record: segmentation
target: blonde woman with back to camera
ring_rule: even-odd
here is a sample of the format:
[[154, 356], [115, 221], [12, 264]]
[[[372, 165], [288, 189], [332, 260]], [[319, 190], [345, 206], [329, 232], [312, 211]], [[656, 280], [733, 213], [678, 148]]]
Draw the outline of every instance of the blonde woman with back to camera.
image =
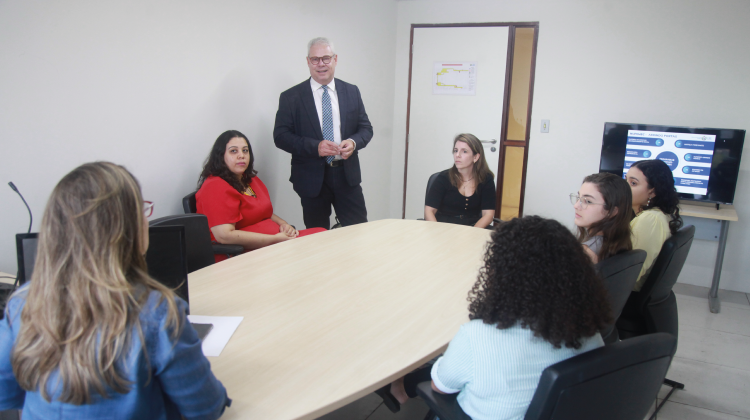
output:
[[65, 176], [54, 189], [48, 201], [40, 228], [37, 259], [31, 281], [13, 294], [8, 303], [4, 319], [0, 321], [0, 409], [23, 409], [23, 419], [76, 419], [99, 418], [136, 419], [217, 419], [230, 403], [225, 389], [212, 373], [196, 333], [186, 320], [186, 304], [168, 288], [149, 277], [144, 256], [148, 246], [148, 224], [139, 185], [127, 170], [111, 163], [97, 162], [82, 165]]

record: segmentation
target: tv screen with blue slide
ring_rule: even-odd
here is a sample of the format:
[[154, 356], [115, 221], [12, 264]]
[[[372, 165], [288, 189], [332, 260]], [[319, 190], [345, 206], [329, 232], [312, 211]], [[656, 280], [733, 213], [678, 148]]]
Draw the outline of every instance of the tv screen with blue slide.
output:
[[664, 161], [672, 170], [675, 181], [675, 187], [681, 199], [727, 204], [733, 204], [745, 134], [745, 130], [683, 127], [645, 124], [619, 123], [606, 122], [604, 128], [599, 172], [610, 172], [624, 177], [631, 165], [639, 160], [656, 159]]

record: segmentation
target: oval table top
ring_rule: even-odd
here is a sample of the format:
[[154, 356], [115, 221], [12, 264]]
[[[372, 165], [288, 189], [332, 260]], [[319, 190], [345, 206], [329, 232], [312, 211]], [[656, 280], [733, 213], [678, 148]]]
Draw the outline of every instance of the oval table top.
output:
[[190, 274], [189, 281], [191, 314], [197, 315], [245, 317], [220, 356], [209, 358], [214, 373], [226, 387], [233, 403], [221, 419], [313, 419], [354, 401], [418, 367], [442, 352], [463, 323], [468, 321], [468, 293], [477, 277], [491, 231], [470, 227], [421, 221], [388, 219], [332, 230], [280, 243], [235, 257]]

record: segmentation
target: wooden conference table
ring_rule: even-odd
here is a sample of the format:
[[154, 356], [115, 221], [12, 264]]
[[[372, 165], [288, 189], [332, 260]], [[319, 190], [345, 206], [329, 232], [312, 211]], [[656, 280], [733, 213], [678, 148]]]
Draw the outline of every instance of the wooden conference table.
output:
[[196, 315], [245, 317], [220, 356], [209, 358], [213, 371], [226, 387], [233, 403], [221, 419], [313, 419], [354, 401], [416, 368], [442, 352], [463, 323], [468, 321], [468, 292], [476, 280], [490, 231], [471, 227], [411, 220], [381, 220], [299, 238], [241, 255], [189, 274], [190, 312]]

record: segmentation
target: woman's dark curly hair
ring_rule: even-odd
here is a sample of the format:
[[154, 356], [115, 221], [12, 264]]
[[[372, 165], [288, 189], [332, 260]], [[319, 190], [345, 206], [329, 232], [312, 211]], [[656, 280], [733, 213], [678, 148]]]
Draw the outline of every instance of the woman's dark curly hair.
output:
[[[253, 168], [254, 158], [251, 146], [246, 136], [240, 132], [235, 130], [228, 130], [221, 134], [216, 140], [209, 154], [204, 163], [203, 169], [200, 175], [198, 183], [198, 188], [200, 188], [204, 181], [210, 176], [216, 176], [221, 178], [240, 193], [244, 192], [252, 179], [258, 173]], [[237, 137], [244, 139], [247, 144], [249, 151], [249, 162], [241, 180], [227, 167], [224, 158], [226, 151], [226, 147], [229, 141]]]
[[658, 159], [652, 159], [648, 160], [643, 160], [633, 163], [631, 167], [636, 167], [644, 174], [647, 183], [649, 187], [654, 189], [655, 196], [651, 199], [649, 205], [642, 210], [658, 208], [665, 214], [671, 216], [669, 227], [672, 234], [676, 233], [683, 224], [682, 220], [679, 213], [679, 199], [674, 184], [674, 178], [672, 172], [666, 163]]
[[513, 219], [500, 225], [492, 235], [492, 240], [488, 245], [479, 277], [469, 294], [470, 319], [480, 319], [487, 324], [497, 324], [497, 329], [506, 329], [518, 324], [533, 331], [535, 335], [549, 342], [556, 348], [567, 347], [577, 349], [581, 347], [581, 339], [592, 336], [612, 322], [610, 307], [603, 283], [596, 273], [590, 259], [571, 232], [557, 221], [534, 216]]

